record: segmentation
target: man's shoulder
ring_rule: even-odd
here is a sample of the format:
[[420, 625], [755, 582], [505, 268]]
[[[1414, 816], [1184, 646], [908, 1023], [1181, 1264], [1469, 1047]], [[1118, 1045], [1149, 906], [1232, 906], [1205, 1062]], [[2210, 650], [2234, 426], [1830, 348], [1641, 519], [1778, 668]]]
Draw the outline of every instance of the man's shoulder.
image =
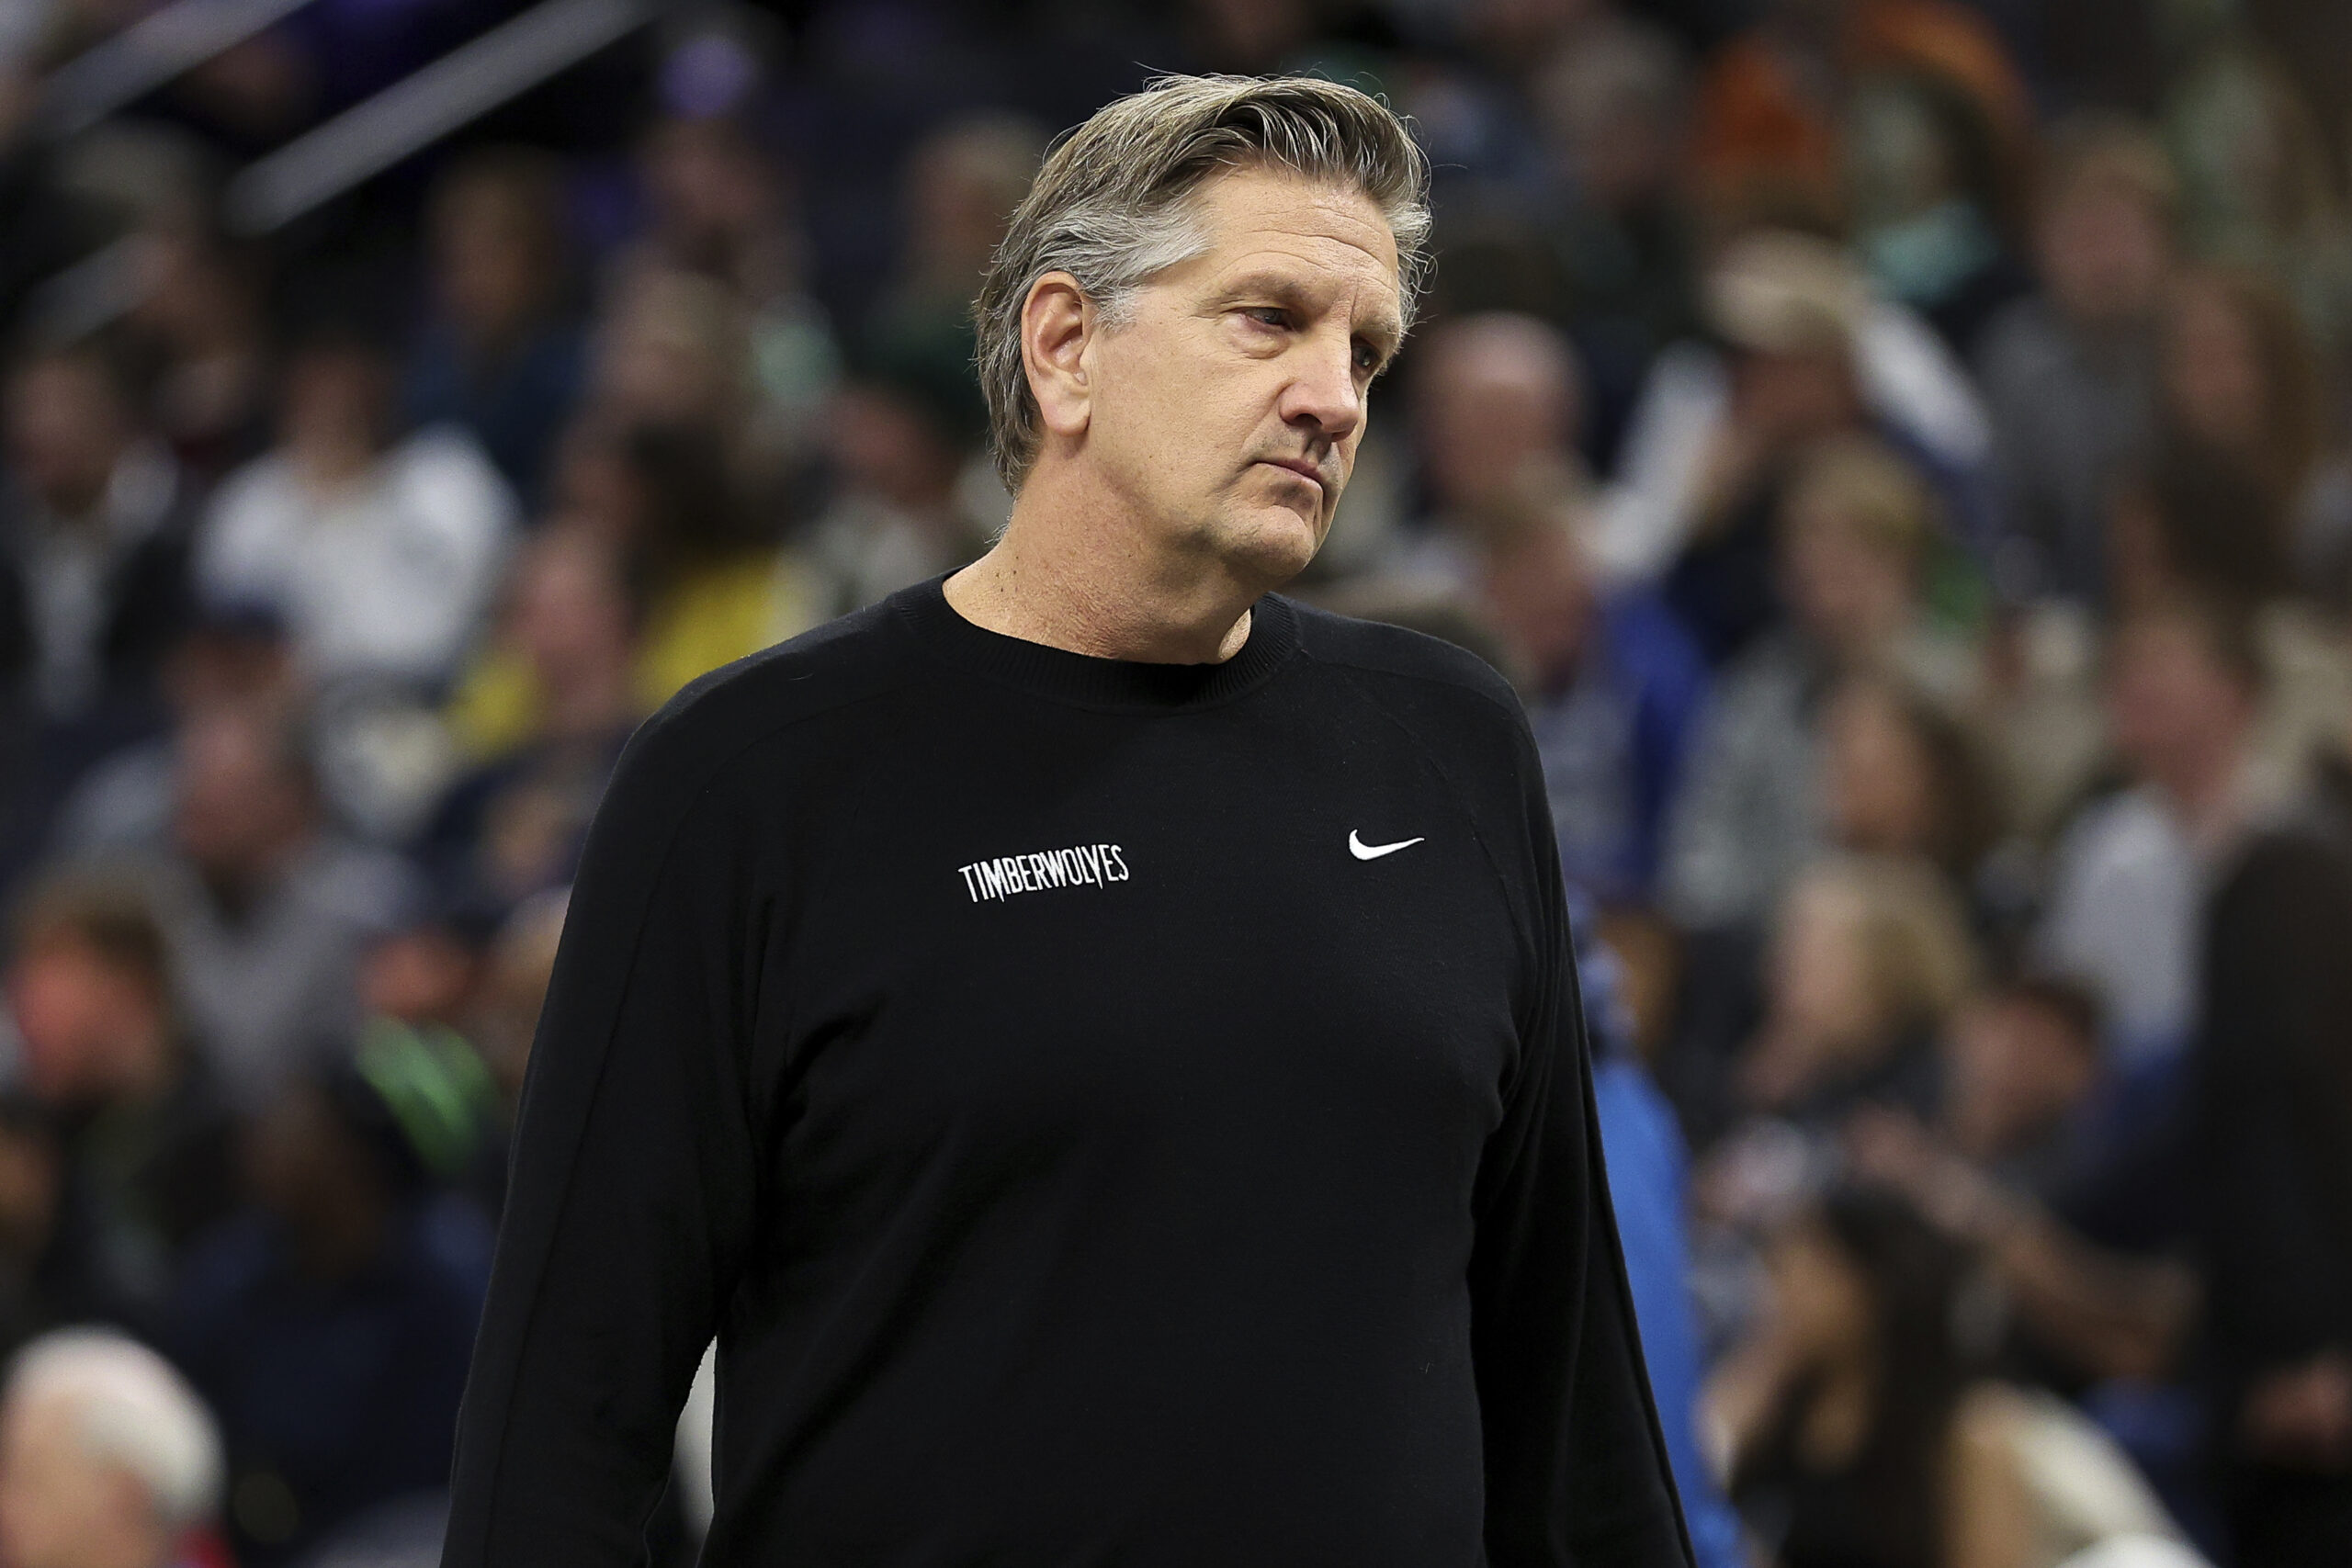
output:
[[917, 673], [909, 641], [898, 631], [887, 604], [876, 604], [831, 621], [793, 638], [721, 667], [690, 682], [641, 726], [629, 743], [623, 771], [637, 773], [650, 764], [708, 777], [726, 763], [786, 731], [847, 712], [906, 687]]
[[1395, 692], [1412, 694], [1418, 705], [1432, 705], [1459, 711], [1470, 722], [1501, 722], [1510, 727], [1523, 726], [1522, 709], [1513, 687], [1495, 668], [1475, 653], [1442, 638], [1399, 626], [1355, 618], [1289, 600], [1297, 619], [1301, 651], [1318, 663], [1351, 671]]

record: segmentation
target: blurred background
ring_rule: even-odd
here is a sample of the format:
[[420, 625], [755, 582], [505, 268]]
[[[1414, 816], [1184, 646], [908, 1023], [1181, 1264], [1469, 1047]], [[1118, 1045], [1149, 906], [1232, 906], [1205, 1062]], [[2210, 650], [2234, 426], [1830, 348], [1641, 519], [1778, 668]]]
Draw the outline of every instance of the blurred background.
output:
[[[1320, 72], [1409, 112], [1436, 164], [1437, 267], [1425, 321], [1386, 385], [1330, 544], [1297, 592], [1467, 644], [1512, 676], [1537, 735], [1577, 911], [1610, 1173], [1668, 1441], [1704, 1568], [2018, 1568], [2352, 1562], [2352, 9], [2334, 0], [815, 0], [763, 7], [558, 0], [0, 0], [0, 1568], [282, 1568], [435, 1562], [452, 1424], [489, 1264], [508, 1130], [582, 830], [630, 728], [696, 675], [973, 557], [1009, 511], [985, 457], [967, 303], [1049, 139], [1159, 71]], [[648, 1533], [652, 1562], [688, 1562], [708, 1506], [707, 1382], [682, 1421], [676, 1480]]]

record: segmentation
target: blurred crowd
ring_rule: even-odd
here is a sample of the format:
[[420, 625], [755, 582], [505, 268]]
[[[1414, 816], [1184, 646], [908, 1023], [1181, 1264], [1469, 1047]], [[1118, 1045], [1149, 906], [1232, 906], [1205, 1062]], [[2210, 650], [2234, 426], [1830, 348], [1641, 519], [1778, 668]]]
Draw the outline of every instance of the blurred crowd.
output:
[[[1659, 1405], [1703, 1568], [2106, 1568], [2352, 1562], [2352, 10], [2318, 0], [995, 0], [682, 8], [320, 209], [255, 235], [222, 199], [236, 171], [525, 6], [508, 0], [315, 0], [94, 126], [60, 132], [59, 68], [157, 7], [151, 0], [26, 0], [0, 30], [0, 1568], [260, 1568], [434, 1561], [453, 1419], [489, 1267], [506, 1139], [582, 832], [631, 728], [695, 676], [972, 558], [1007, 517], [970, 365], [969, 299], [1050, 135], [1160, 70], [1312, 71], [1365, 85], [1412, 116], [1437, 167], [1437, 266], [1424, 322], [1388, 382], [1329, 547], [1296, 592], [1472, 646], [1524, 694], [1577, 908], [1605, 1144]], [[707, 1510], [707, 1412], [690, 1413], [650, 1551], [683, 1562]]]

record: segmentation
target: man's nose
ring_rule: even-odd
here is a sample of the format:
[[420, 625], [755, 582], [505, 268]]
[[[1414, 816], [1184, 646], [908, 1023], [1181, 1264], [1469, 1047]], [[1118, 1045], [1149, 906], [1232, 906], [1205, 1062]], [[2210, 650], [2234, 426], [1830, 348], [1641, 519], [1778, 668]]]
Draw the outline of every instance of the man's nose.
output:
[[1336, 344], [1320, 341], [1301, 344], [1294, 352], [1296, 362], [1294, 376], [1284, 393], [1282, 413], [1287, 424], [1310, 424], [1322, 438], [1336, 443], [1353, 435], [1364, 416], [1364, 390], [1355, 375], [1353, 344], [1344, 340]]

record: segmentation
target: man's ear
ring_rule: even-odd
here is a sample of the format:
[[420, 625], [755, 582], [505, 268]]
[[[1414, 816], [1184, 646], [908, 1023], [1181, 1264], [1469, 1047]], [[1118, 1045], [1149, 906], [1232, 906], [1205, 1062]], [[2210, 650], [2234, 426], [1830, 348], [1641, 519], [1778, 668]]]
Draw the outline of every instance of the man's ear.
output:
[[1022, 345], [1025, 372], [1044, 432], [1066, 437], [1083, 435], [1089, 422], [1091, 403], [1086, 351], [1102, 325], [1100, 316], [1070, 274], [1057, 271], [1044, 274], [1030, 288], [1022, 312]]

